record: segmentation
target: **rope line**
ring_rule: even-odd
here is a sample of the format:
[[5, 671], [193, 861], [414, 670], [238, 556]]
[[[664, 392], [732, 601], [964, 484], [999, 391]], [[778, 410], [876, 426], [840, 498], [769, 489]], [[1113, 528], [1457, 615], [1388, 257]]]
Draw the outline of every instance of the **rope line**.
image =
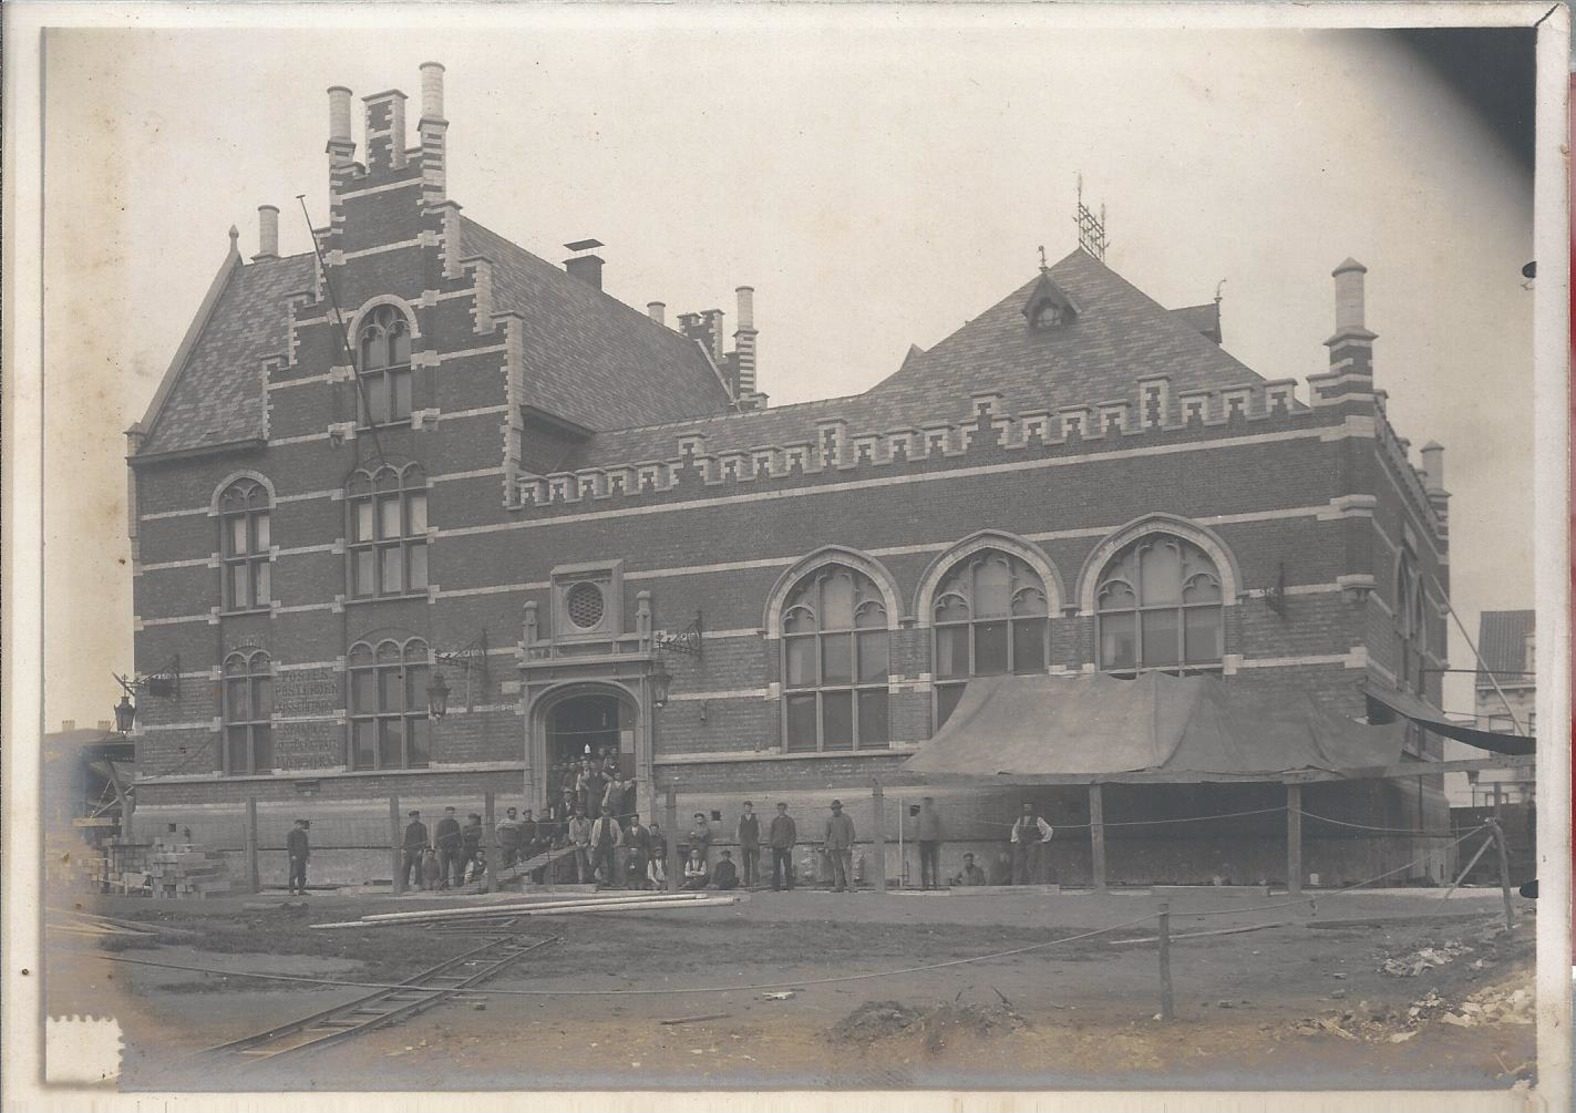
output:
[[[484, 993], [505, 996], [551, 997], [584, 996], [642, 996], [767, 991], [851, 982], [920, 973], [1012, 957], [1135, 926], [1155, 918], [1152, 913], [1123, 923], [1111, 925], [1045, 942], [993, 953], [897, 969], [828, 977], [738, 986], [685, 987], [654, 989], [530, 989], [468, 988], [460, 992], [467, 994]], [[312, 978], [296, 975], [238, 972], [105, 954], [100, 956], [107, 961], [224, 976], [307, 983], [333, 987], [385, 990], [411, 989], [408, 985]]]

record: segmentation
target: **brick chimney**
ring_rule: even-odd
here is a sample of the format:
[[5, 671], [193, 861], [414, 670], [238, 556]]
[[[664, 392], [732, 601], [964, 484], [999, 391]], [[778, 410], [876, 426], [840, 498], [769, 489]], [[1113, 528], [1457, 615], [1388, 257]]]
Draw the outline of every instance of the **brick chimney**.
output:
[[1448, 521], [1448, 501], [1450, 496], [1445, 486], [1444, 455], [1444, 447], [1431, 440], [1420, 449], [1425, 490], [1431, 505], [1441, 522]]
[[258, 210], [259, 236], [259, 252], [253, 256], [253, 261], [264, 261], [278, 258], [279, 209], [272, 205], [261, 205]]
[[565, 244], [566, 249], [579, 253], [564, 261], [565, 271], [572, 277], [585, 283], [598, 290], [602, 290], [602, 272], [605, 261], [594, 253], [593, 249], [604, 246], [600, 241], [593, 239], [586, 239]]
[[331, 166], [336, 167], [348, 165], [354, 160], [355, 145], [351, 135], [351, 90], [343, 86], [332, 86], [328, 90], [330, 113], [330, 134], [326, 150], [330, 155]]
[[418, 125], [423, 171], [423, 201], [428, 204], [444, 201], [446, 194], [446, 131], [448, 124], [444, 114], [444, 66], [436, 61], [421, 64], [421, 115]]
[[702, 315], [709, 338], [709, 349], [713, 360], [719, 368], [725, 364], [724, 341], [724, 313], [720, 308], [703, 311]]
[[755, 394], [757, 385], [757, 333], [753, 321], [753, 288], [748, 286], [736, 287], [738, 326], [734, 334], [735, 348], [734, 359], [736, 371], [735, 396], [740, 397]]
[[1377, 336], [1365, 327], [1365, 276], [1367, 268], [1349, 257], [1331, 273], [1335, 280], [1336, 320], [1335, 333], [1325, 343], [1330, 350], [1330, 371], [1372, 377], [1372, 343]]
[[653, 301], [648, 303], [647, 308], [648, 317], [654, 322], [666, 328], [665, 317], [665, 303], [658, 301]]
[[390, 90], [363, 98], [368, 171], [373, 173], [402, 169], [406, 163], [405, 93], [398, 90]]

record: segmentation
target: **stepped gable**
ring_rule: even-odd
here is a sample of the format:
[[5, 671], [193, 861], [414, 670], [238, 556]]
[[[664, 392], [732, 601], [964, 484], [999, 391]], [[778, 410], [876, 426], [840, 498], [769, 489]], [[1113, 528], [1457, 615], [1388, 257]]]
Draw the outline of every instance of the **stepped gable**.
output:
[[1263, 383], [1263, 378], [1202, 335], [1195, 321], [1166, 309], [1088, 253], [1077, 249], [1049, 269], [1049, 278], [1076, 301], [1079, 312], [1064, 325], [1043, 330], [1028, 328], [1022, 310], [1043, 276], [1036, 277], [874, 387], [869, 394], [910, 401], [913, 409], [933, 408], [937, 398], [967, 398], [974, 389], [1001, 390], [1010, 403], [1055, 406], [1133, 395], [1140, 377], [1169, 375], [1171, 393]]
[[[1195, 309], [1182, 313], [1161, 306], [1090, 255], [1078, 249], [1048, 269], [1055, 289], [1070, 301], [1076, 313], [1065, 325], [1032, 330], [1023, 311], [1048, 275], [1040, 274], [927, 351], [911, 346], [899, 371], [862, 394], [724, 415], [701, 421], [671, 421], [603, 432], [587, 440], [561, 467], [563, 471], [672, 458], [679, 433], [703, 433], [707, 452], [745, 451], [762, 446], [816, 441], [819, 420], [845, 420], [850, 433], [882, 432], [963, 417], [970, 398], [978, 391], [1001, 392], [1008, 412], [1094, 404], [1112, 398], [1139, 399], [1139, 379], [1168, 374], [1172, 407], [1181, 392], [1262, 386], [1266, 381], [1200, 332]], [[1291, 399], [1294, 411], [1307, 408]]]
[[732, 401], [722, 380], [695, 343], [469, 219], [461, 217], [464, 256], [482, 256], [491, 263], [493, 312], [515, 312], [523, 319], [526, 404], [596, 431], [705, 416], [730, 411]]
[[265, 357], [285, 353], [288, 343], [288, 295], [310, 289], [314, 262], [311, 253], [235, 266], [182, 367], [176, 370], [173, 382], [139, 454], [174, 452], [261, 438], [265, 435]]

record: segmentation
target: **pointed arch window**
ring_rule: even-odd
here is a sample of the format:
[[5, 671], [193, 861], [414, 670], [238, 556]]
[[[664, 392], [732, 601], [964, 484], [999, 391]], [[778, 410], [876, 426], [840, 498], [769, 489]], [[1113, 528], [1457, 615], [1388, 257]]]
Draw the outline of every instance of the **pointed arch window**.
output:
[[392, 305], [382, 305], [373, 309], [363, 321], [358, 338], [359, 371], [362, 390], [362, 416], [365, 424], [378, 425], [407, 420], [411, 417], [412, 402], [410, 325], [404, 315]]
[[402, 642], [388, 638], [374, 645], [365, 641], [354, 644], [347, 655], [350, 697], [351, 739], [351, 767], [359, 770], [423, 768], [430, 763], [430, 727], [427, 698], [430, 664], [428, 645], [419, 637]]
[[1045, 584], [1040, 575], [1021, 558], [996, 549], [986, 549], [957, 561], [936, 588], [933, 612], [935, 655], [936, 724], [938, 728], [952, 713], [969, 677], [1012, 673], [1025, 674], [1045, 672], [1048, 658], [1049, 605]]
[[221, 548], [223, 571], [223, 606], [225, 610], [236, 611], [267, 608], [271, 603], [270, 524], [271, 493], [263, 483], [251, 478], [242, 478], [228, 485], [219, 497], [218, 504], [221, 527]]
[[412, 462], [399, 468], [386, 463], [373, 471], [357, 470], [347, 487], [349, 522], [350, 597], [369, 598], [424, 592], [428, 587], [427, 516], [427, 481], [420, 465]]
[[1220, 574], [1211, 558], [1198, 546], [1173, 535], [1158, 534], [1141, 537], [1116, 554], [1103, 570], [1096, 592], [1100, 668], [1113, 671], [1160, 669], [1176, 672], [1219, 669], [1223, 655], [1224, 610]]
[[223, 700], [224, 738], [223, 771], [228, 774], [253, 774], [270, 772], [275, 766], [271, 721], [273, 710], [273, 694], [271, 660], [266, 652], [260, 650], [251, 652], [233, 652], [224, 661]]
[[839, 751], [886, 747], [889, 742], [887, 683], [889, 668], [888, 613], [881, 590], [867, 575], [843, 565], [827, 565], [805, 576], [786, 597], [782, 611], [785, 738], [788, 751]]

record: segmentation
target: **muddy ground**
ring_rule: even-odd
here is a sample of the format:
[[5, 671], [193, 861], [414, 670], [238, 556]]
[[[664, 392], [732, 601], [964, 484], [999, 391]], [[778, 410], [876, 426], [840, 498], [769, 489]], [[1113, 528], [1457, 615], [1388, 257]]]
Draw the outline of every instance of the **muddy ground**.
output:
[[[1505, 1089], [1534, 1075], [1532, 903], [1519, 901], [1517, 929], [1505, 933], [1498, 893], [1395, 892], [1321, 900], [1315, 914], [1249, 890], [1178, 890], [1152, 895], [758, 893], [735, 907], [522, 920], [517, 931], [554, 940], [474, 995], [340, 1044], [216, 1075], [191, 1053], [355, 998], [368, 990], [260, 980], [241, 973], [281, 973], [326, 980], [399, 981], [485, 940], [416, 926], [320, 931], [307, 926], [381, 911], [453, 906], [486, 898], [322, 895], [291, 908], [281, 896], [177, 903], [109, 897], [76, 902], [95, 912], [162, 928], [158, 939], [54, 933], [45, 982], [52, 1015], [117, 1015], [127, 1036], [122, 1089], [855, 1088]], [[1243, 927], [1260, 930], [1176, 939], [1172, 951], [1176, 1019], [1161, 1023], [1157, 947], [1152, 914], [1169, 898], [1175, 935]], [[989, 961], [914, 970], [1071, 937], [1067, 942]], [[230, 971], [210, 974], [113, 961], [119, 959]], [[789, 997], [767, 997], [763, 985], [787, 986]]]

